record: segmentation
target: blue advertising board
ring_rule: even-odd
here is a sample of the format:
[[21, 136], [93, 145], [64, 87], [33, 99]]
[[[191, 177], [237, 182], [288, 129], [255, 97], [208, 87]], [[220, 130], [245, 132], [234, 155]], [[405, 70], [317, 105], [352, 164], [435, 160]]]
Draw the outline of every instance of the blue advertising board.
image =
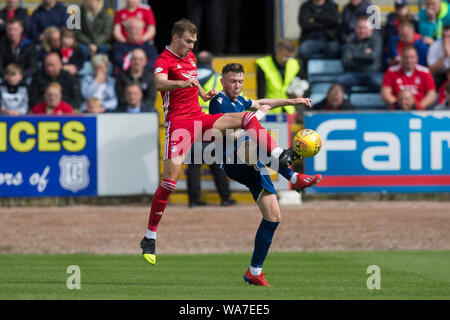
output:
[[305, 128], [316, 130], [322, 138], [322, 150], [313, 158], [306, 159], [306, 174], [321, 174], [325, 177], [322, 182], [308, 192], [327, 193], [381, 192], [450, 192], [450, 111], [423, 111], [421, 112], [356, 113], [318, 113], [312, 112], [305, 115]]
[[2, 116], [0, 120], [0, 197], [29, 196], [97, 196], [97, 126], [95, 117], [71, 116], [37, 116], [15, 117]]

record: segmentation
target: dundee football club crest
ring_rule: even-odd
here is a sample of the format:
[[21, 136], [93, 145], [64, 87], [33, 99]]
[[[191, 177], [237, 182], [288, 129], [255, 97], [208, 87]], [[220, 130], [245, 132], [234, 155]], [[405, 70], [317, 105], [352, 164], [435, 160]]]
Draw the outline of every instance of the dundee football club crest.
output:
[[69, 190], [75, 193], [80, 190], [85, 189], [89, 184], [89, 171], [88, 171], [90, 163], [87, 156], [62, 156], [59, 161], [60, 173], [60, 179], [59, 177], [60, 184], [64, 189]]

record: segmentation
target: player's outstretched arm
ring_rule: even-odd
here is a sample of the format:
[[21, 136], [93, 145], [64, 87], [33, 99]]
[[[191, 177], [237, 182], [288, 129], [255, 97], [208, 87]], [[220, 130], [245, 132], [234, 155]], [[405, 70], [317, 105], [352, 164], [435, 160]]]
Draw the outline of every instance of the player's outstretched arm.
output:
[[298, 97], [297, 98], [289, 99], [261, 99], [254, 101], [255, 104], [264, 105], [269, 105], [272, 109], [289, 105], [305, 104], [309, 107], [313, 106], [312, 105], [312, 100], [308, 98]]
[[197, 79], [195, 83], [198, 88], [198, 94], [202, 99], [205, 103], [206, 102], [210, 100], [220, 92], [216, 89], [213, 89], [207, 92], [205, 92], [203, 88], [198, 81]]
[[165, 92], [180, 88], [187, 88], [196, 86], [195, 81], [199, 82], [195, 79], [190, 79], [185, 81], [175, 80], [168, 80], [168, 75], [163, 73], [159, 73], [154, 76], [154, 80], [156, 88], [159, 91]]

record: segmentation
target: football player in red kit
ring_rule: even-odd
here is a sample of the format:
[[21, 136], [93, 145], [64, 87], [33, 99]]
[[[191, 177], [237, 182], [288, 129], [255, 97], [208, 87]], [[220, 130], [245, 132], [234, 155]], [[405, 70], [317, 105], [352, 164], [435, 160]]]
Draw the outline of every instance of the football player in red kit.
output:
[[208, 101], [217, 94], [218, 90], [212, 90], [206, 93], [197, 80], [197, 68], [192, 50], [197, 39], [197, 28], [192, 22], [186, 19], [182, 19], [175, 23], [172, 29], [172, 37], [170, 45], [166, 47], [156, 60], [154, 64], [154, 79], [156, 87], [161, 93], [163, 100], [165, 131], [165, 143], [162, 181], [153, 195], [148, 225], [147, 232], [141, 243], [145, 260], [152, 264], [156, 263], [155, 245], [157, 228], [167, 204], [170, 196], [176, 187], [176, 182], [181, 171], [185, 156], [190, 149], [197, 135], [215, 129], [225, 133], [226, 129], [242, 128], [246, 130], [249, 137], [257, 143], [261, 149], [266, 151], [272, 162], [277, 161], [280, 167], [291, 165], [295, 156], [292, 149], [283, 149], [278, 146], [266, 129], [261, 126], [255, 114], [251, 112], [245, 112], [210, 115], [203, 113], [198, 101], [198, 94], [204, 101]]

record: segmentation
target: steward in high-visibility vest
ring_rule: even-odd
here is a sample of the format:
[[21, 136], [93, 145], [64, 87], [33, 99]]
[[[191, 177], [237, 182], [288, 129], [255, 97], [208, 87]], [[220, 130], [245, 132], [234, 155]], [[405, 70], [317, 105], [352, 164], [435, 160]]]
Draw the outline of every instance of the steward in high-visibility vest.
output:
[[[299, 77], [300, 67], [299, 62], [294, 58], [295, 48], [292, 42], [282, 38], [276, 45], [274, 54], [272, 55], [256, 59], [257, 75], [257, 98], [262, 99], [266, 98], [271, 99], [287, 99], [288, 95], [286, 91], [294, 78]], [[285, 112], [289, 114], [294, 114], [296, 111], [295, 106], [284, 106], [286, 107], [272, 109], [268, 114], [277, 114]]]
[[[203, 90], [204, 89], [206, 93], [213, 89], [217, 89], [219, 91], [223, 89], [220, 79], [222, 78], [221, 74], [214, 72], [206, 82], [203, 86]], [[199, 103], [201, 107], [203, 112], [207, 114], [209, 113], [209, 101], [205, 102], [203, 100], [200, 96], [199, 98]]]
[[[288, 98], [286, 91], [291, 82], [298, 74], [300, 70], [300, 66], [297, 59], [291, 58], [286, 62], [284, 78], [283, 79], [272, 56], [267, 56], [255, 60], [256, 64], [262, 71], [265, 77], [265, 96], [257, 98], [284, 99]], [[277, 114], [285, 112], [291, 115], [297, 111], [294, 106], [284, 106], [286, 107], [272, 109], [268, 114]]]

